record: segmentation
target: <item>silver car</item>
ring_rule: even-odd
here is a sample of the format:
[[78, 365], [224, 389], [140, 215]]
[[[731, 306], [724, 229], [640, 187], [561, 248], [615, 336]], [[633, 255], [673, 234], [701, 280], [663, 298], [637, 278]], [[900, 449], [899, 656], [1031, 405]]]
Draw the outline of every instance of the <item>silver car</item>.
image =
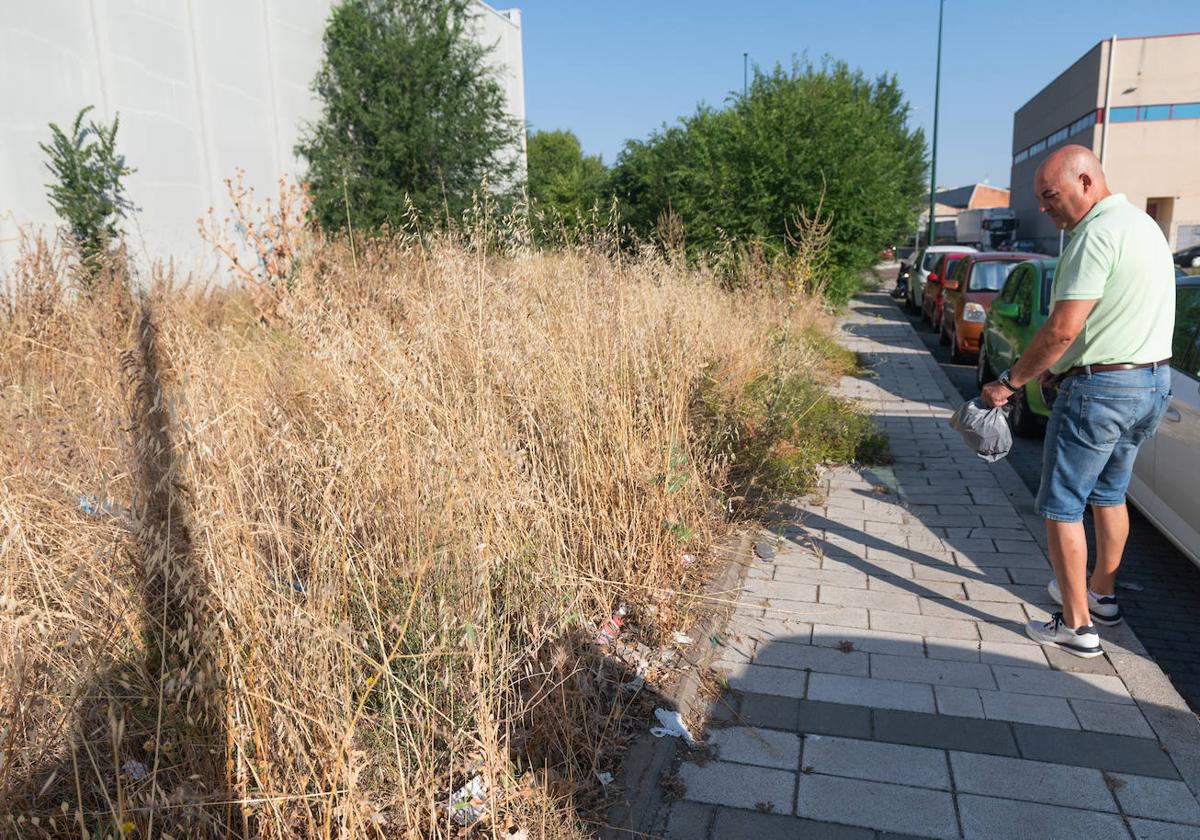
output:
[[1171, 368], [1173, 400], [1156, 435], [1145, 442], [1139, 451], [1128, 493], [1129, 500], [1173, 543], [1196, 564], [1200, 565], [1200, 492], [1200, 276], [1177, 279], [1177, 304]]
[[942, 254], [949, 253], [974, 253], [978, 250], [972, 246], [958, 245], [935, 245], [924, 248], [914, 259], [912, 270], [909, 277], [907, 299], [910, 310], [919, 311], [922, 305], [923, 297], [928, 277]]

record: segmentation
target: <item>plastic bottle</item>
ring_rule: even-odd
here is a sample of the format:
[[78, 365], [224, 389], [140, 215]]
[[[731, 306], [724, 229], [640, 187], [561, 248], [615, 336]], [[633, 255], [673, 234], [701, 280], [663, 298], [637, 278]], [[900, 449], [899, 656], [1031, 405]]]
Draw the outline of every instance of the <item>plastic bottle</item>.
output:
[[615, 641], [621, 630], [627, 610], [625, 605], [621, 605], [608, 621], [607, 620], [598, 633], [595, 639], [595, 643], [600, 646], [606, 646]]

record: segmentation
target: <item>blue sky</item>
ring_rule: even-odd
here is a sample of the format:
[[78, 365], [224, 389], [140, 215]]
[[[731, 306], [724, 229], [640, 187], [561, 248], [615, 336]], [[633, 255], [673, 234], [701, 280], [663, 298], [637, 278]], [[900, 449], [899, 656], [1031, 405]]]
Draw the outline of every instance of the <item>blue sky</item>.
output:
[[[720, 106], [731, 91], [741, 90], [743, 52], [764, 69], [802, 54], [816, 60], [827, 54], [871, 74], [895, 73], [915, 110], [912, 119], [932, 134], [938, 0], [746, 0], [720, 3], [703, 0], [611, 0], [601, 3], [572, 0], [491, 0], [495, 8], [519, 7], [522, 13], [527, 118], [533, 129], [571, 129], [587, 151], [611, 164], [627, 139], [641, 137], [691, 111], [701, 102]], [[1200, 6], [1193, 0], [947, 0], [944, 25], [939, 145], [938, 183], [947, 187], [985, 180], [1007, 187], [1010, 173], [1013, 112], [1101, 39], [1200, 30]]]

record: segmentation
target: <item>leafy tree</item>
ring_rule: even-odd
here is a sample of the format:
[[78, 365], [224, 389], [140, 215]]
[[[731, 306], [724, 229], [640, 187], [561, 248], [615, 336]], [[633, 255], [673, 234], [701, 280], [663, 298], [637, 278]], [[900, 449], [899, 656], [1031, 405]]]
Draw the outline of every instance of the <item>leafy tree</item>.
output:
[[542, 210], [568, 222], [582, 218], [605, 199], [608, 172], [599, 156], [584, 155], [578, 138], [570, 131], [538, 131], [529, 135], [527, 144], [528, 172], [527, 187], [533, 210]]
[[508, 117], [503, 90], [486, 61], [490, 48], [477, 42], [471, 33], [473, 9], [470, 0], [347, 0], [333, 9], [324, 37], [324, 59], [313, 86], [323, 103], [322, 119], [308, 126], [295, 151], [307, 160], [315, 214], [323, 226], [338, 230], [350, 222], [356, 229], [403, 223], [410, 205], [421, 215], [459, 217], [486, 178], [493, 189], [512, 188], [519, 159], [513, 145], [520, 139], [515, 123]]
[[93, 120], [85, 126], [83, 121], [93, 106], [86, 106], [78, 112], [68, 134], [55, 124], [50, 124], [51, 142], [38, 144], [47, 157], [46, 167], [55, 178], [48, 186], [47, 198], [80, 250], [87, 276], [93, 276], [100, 262], [119, 241], [123, 234], [121, 223], [134, 208], [125, 195], [123, 179], [136, 171], [125, 164], [125, 157], [116, 152], [116, 137], [119, 126], [119, 116], [108, 126]]
[[854, 292], [858, 270], [870, 265], [880, 247], [913, 224], [924, 187], [925, 147], [922, 130], [908, 128], [909, 107], [894, 76], [870, 80], [840, 61], [822, 66], [796, 62], [788, 72], [777, 65], [770, 74], [757, 73], [748, 93], [723, 110], [702, 107], [675, 126], [665, 127], [645, 141], [630, 141], [621, 153], [613, 175], [614, 187], [622, 202], [625, 221], [644, 234], [651, 233], [664, 213], [672, 210], [681, 221], [691, 248], [713, 249], [729, 241], [752, 241], [784, 251], [789, 247], [789, 226], [802, 209], [811, 213], [819, 205], [830, 222], [829, 256], [838, 273], [829, 291], [839, 301]]

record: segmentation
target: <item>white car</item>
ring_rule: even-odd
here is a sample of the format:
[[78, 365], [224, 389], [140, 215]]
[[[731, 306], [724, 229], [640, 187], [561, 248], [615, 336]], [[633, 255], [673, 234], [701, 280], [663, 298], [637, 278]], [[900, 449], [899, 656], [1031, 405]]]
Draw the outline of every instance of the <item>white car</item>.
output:
[[914, 259], [908, 283], [907, 300], [910, 310], [919, 311], [922, 305], [923, 297], [929, 274], [933, 269], [941, 255], [947, 253], [974, 253], [978, 250], [972, 246], [958, 245], [935, 245], [924, 248]]
[[1162, 533], [1196, 564], [1200, 566], [1200, 504], [1200, 276], [1178, 278], [1176, 318], [1171, 369], [1173, 400], [1156, 435], [1143, 444], [1138, 454], [1128, 492], [1128, 498]]

